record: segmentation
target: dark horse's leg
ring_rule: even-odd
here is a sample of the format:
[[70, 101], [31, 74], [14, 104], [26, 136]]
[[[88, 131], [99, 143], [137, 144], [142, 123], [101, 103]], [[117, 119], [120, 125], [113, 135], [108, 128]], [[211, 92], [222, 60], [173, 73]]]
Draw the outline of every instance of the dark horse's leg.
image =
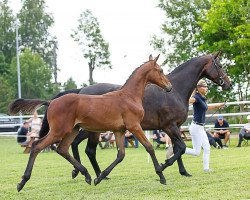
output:
[[69, 148], [71, 144], [74, 140], [79, 131], [79, 128], [77, 127], [73, 129], [72, 133], [69, 133], [65, 135], [65, 136], [62, 140], [57, 148], [57, 153], [59, 154], [67, 160], [77, 169], [85, 176], [85, 181], [89, 184], [91, 184], [91, 177], [86, 168], [75, 159], [69, 154]]
[[164, 164], [161, 165], [163, 170], [169, 166], [171, 166], [177, 159], [180, 174], [186, 176], [191, 176], [186, 170], [183, 164], [183, 162], [181, 156], [181, 155], [185, 153], [186, 146], [179, 132], [179, 128], [177, 126], [173, 126], [170, 128], [164, 129], [165, 132], [169, 135], [171, 139], [173, 144], [174, 144], [174, 156], [169, 159], [166, 160]]
[[94, 181], [95, 186], [96, 185], [102, 181], [112, 170], [114, 167], [124, 159], [125, 155], [124, 139], [125, 137], [124, 133], [118, 132], [114, 132], [115, 136], [117, 147], [118, 152], [116, 160], [102, 172], [101, 173]]
[[[85, 131], [81, 130], [80, 131], [79, 133], [73, 142], [71, 146], [74, 157], [77, 161], [81, 163], [80, 158], [79, 152], [78, 150], [78, 146], [84, 139], [88, 138], [87, 146], [86, 147], [85, 152], [87, 155], [93, 167], [97, 177], [98, 177], [101, 172], [101, 171], [98, 164], [96, 160], [96, 149], [98, 144], [99, 138], [99, 133], [92, 132], [84, 130]], [[78, 175], [79, 171], [76, 169], [75, 168], [72, 172], [72, 178], [74, 178]]]
[[26, 169], [21, 181], [17, 186], [18, 193], [20, 191], [21, 191], [24, 186], [29, 179], [30, 179], [34, 163], [37, 156], [41, 151], [42, 150], [46, 147], [59, 141], [57, 139], [53, 137], [48, 136], [33, 142], [30, 154], [28, 163], [26, 167]]

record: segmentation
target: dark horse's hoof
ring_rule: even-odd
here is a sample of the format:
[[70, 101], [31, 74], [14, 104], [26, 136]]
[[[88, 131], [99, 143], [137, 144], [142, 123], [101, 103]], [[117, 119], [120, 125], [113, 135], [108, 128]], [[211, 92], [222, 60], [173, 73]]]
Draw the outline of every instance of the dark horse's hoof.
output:
[[182, 176], [191, 177], [192, 175], [185, 171], [186, 172], [180, 172], [180, 173]]
[[72, 180], [73, 178], [74, 180], [75, 176], [76, 178], [79, 173], [79, 171], [77, 170], [72, 170]]
[[164, 179], [160, 179], [160, 183], [164, 185], [166, 185], [166, 180]]
[[91, 178], [85, 178], [85, 180], [90, 186], [91, 184], [91, 180], [92, 182]]
[[20, 185], [22, 184], [21, 183], [17, 184], [17, 190], [19, 193], [22, 189], [24, 185]]

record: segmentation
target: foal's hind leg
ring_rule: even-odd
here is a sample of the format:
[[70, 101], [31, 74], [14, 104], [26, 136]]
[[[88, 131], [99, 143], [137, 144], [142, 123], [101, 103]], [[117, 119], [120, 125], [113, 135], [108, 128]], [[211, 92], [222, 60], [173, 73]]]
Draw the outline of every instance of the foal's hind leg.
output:
[[118, 132], [114, 132], [115, 136], [117, 147], [118, 152], [116, 160], [109, 166], [103, 171], [101, 173], [94, 181], [95, 186], [96, 185], [102, 181], [113, 169], [114, 167], [124, 159], [125, 153], [124, 140], [125, 136], [124, 133]]
[[77, 128], [75, 128], [72, 133], [70, 133], [66, 134], [64, 138], [62, 140], [57, 148], [57, 153], [59, 154], [67, 160], [85, 176], [85, 181], [89, 184], [91, 184], [91, 177], [86, 168], [82, 165], [75, 159], [69, 154], [69, 147], [75, 138], [77, 134], [79, 129]]
[[45, 137], [36, 141], [34, 141], [32, 145], [30, 154], [28, 164], [27, 163], [26, 169], [21, 181], [17, 186], [18, 193], [20, 191], [21, 191], [24, 186], [29, 179], [30, 179], [33, 167], [36, 157], [41, 151], [42, 150], [46, 147], [59, 141], [58, 140], [58, 139], [48, 135], [48, 136]]
[[[81, 129], [78, 134], [75, 138], [71, 145], [72, 153], [73, 153], [73, 157], [80, 163], [81, 163], [78, 147], [78, 146], [82, 141], [86, 139], [88, 135], [86, 131], [84, 131]], [[79, 170], [75, 168], [76, 169], [72, 170], [72, 177], [73, 179], [78, 175], [79, 171]]]

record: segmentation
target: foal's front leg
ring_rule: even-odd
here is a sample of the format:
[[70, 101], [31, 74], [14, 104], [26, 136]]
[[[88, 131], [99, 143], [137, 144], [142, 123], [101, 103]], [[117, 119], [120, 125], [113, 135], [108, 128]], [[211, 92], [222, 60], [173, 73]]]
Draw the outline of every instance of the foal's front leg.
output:
[[155, 155], [155, 153], [152, 145], [148, 140], [145, 135], [139, 123], [137, 126], [133, 126], [132, 128], [128, 129], [130, 132], [134, 134], [134, 135], [145, 148], [150, 155], [154, 165], [156, 173], [159, 177], [160, 179], [160, 183], [165, 185], [166, 184], [166, 180], [162, 172], [162, 167], [160, 166], [158, 161]]
[[116, 143], [118, 152], [116, 160], [109, 166], [103, 171], [101, 173], [94, 181], [95, 186], [96, 185], [102, 181], [113, 169], [114, 167], [124, 159], [125, 155], [124, 139], [125, 137], [124, 133], [118, 132], [113, 133], [115, 134]]

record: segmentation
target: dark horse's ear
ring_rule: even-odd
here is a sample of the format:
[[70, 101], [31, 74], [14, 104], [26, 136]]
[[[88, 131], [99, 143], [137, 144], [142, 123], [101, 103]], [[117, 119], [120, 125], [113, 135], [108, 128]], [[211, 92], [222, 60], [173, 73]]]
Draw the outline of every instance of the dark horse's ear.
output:
[[160, 55], [160, 53], [154, 60], [155, 64], [156, 63]]
[[153, 57], [151, 53], [149, 56], [149, 61], [153, 60]]
[[218, 52], [213, 55], [214, 59], [215, 59], [220, 55], [222, 51], [220, 49]]

